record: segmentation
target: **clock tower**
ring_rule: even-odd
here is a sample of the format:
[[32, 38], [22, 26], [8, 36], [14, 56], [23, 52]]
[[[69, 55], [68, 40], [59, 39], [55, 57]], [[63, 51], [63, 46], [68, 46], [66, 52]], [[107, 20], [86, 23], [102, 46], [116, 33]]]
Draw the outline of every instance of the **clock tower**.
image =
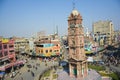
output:
[[69, 64], [69, 73], [71, 77], [75, 77], [79, 79], [85, 79], [83, 78], [87, 76], [87, 68], [88, 70], [87, 65], [86, 58], [84, 50], [84, 32], [82, 24], [82, 17], [79, 12], [75, 9], [73, 9], [69, 17], [68, 18], [68, 36], [69, 52], [69, 60], [68, 58]]

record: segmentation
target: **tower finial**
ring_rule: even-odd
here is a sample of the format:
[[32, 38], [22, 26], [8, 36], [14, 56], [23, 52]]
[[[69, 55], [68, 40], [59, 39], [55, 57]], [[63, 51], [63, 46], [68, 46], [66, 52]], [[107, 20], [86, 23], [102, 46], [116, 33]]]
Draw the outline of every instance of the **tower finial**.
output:
[[73, 0], [73, 11], [75, 8], [75, 2]]

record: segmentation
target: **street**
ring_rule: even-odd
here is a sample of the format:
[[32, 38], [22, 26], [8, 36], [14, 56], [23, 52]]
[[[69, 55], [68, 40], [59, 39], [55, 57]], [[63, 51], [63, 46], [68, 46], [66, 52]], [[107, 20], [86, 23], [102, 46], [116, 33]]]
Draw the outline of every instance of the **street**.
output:
[[[8, 76], [4, 79], [7, 80], [34, 80], [38, 78], [39, 78], [39, 76], [43, 71], [51, 66], [56, 65], [59, 63], [57, 62], [53, 62], [51, 61], [47, 62], [47, 66], [46, 67], [45, 62], [41, 62], [40, 60], [33, 60], [29, 59], [29, 62], [24, 65], [24, 68], [23, 66], [20, 70], [19, 68], [19, 72], [14, 78], [10, 78], [10, 76]], [[29, 68], [27, 67], [27, 64], [29, 64], [33, 67]], [[29, 70], [29, 71], [28, 72], [28, 70]]]

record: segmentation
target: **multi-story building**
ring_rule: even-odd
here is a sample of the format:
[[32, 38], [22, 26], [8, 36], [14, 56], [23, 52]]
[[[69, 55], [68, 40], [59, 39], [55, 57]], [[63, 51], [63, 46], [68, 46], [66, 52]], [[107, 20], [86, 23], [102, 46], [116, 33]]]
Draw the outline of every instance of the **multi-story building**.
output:
[[115, 32], [114, 30], [114, 39], [115, 43], [118, 42], [120, 42], [120, 30], [116, 30]]
[[27, 41], [29, 41], [29, 50], [28, 55], [34, 56], [35, 54], [35, 43], [34, 45], [35, 39], [33, 38], [31, 38]]
[[68, 18], [68, 37], [69, 53], [69, 60], [68, 58], [69, 64], [69, 73], [71, 77], [76, 77], [81, 80], [85, 79], [83, 78], [87, 76], [87, 64], [84, 48], [84, 32], [82, 24], [82, 17], [78, 11], [74, 9], [73, 10]]
[[48, 36], [44, 35], [38, 36], [38, 37], [35, 42], [35, 44], [39, 44], [48, 43], [60, 44], [60, 40], [57, 34], [52, 34], [54, 35], [50, 35]]
[[47, 36], [43, 35], [45, 36], [42, 35], [39, 37], [40, 38], [35, 41], [35, 50], [36, 56], [43, 57], [44, 58], [45, 57], [49, 57], [49, 58], [53, 56], [59, 56], [61, 54], [60, 51], [61, 47], [60, 46], [60, 42], [59, 38], [57, 34], [54, 34], [52, 35]]
[[12, 39], [6, 39], [4, 38], [0, 40], [0, 72], [7, 72], [14, 71], [14, 69], [18, 69], [21, 65], [24, 65], [25, 61], [23, 60], [17, 59], [16, 56], [14, 48], [14, 40]]
[[112, 44], [112, 43], [114, 39], [114, 27], [112, 21], [107, 21], [109, 20], [105, 21], [100, 21], [93, 23], [92, 28], [93, 26], [94, 39], [95, 41], [101, 43], [100, 45], [105, 45], [105, 44], [109, 45]]
[[15, 54], [14, 47], [14, 40], [10, 39], [11, 40], [7, 39], [2, 39], [0, 42], [0, 71], [4, 71], [9, 68], [13, 67], [15, 62], [16, 62]]
[[43, 57], [43, 58], [48, 57], [49, 58], [53, 56], [59, 56], [60, 54], [60, 45], [59, 44], [57, 45], [51, 43], [48, 43], [44, 44], [37, 44], [35, 48], [36, 54], [36, 56]]
[[15, 49], [16, 54], [17, 52], [21, 54], [28, 53], [29, 53], [29, 40], [24, 38], [18, 38], [20, 39], [15, 39], [15, 47], [14, 45]]

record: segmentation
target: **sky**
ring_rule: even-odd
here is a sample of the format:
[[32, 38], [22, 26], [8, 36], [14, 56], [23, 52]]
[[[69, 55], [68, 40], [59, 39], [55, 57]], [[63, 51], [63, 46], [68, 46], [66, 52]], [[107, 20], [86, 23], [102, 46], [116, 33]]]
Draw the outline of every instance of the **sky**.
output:
[[0, 36], [7, 37], [17, 36], [20, 37], [30, 37], [34, 36], [37, 32], [44, 31], [46, 32], [46, 35], [51, 34], [52, 34], [56, 31], [56, 27], [58, 27], [58, 31], [59, 35], [63, 35], [67, 34], [68, 24], [67, 19], [68, 21], [68, 16], [69, 16], [73, 9], [73, 1], [75, 4], [75, 9], [77, 9], [82, 17], [83, 19], [83, 26], [88, 28], [90, 32], [91, 30], [92, 32], [92, 23], [96, 22], [100, 20], [104, 21], [109, 20], [111, 20], [112, 21], [115, 28], [115, 30], [116, 30], [120, 29], [120, 0], [0, 0]]

